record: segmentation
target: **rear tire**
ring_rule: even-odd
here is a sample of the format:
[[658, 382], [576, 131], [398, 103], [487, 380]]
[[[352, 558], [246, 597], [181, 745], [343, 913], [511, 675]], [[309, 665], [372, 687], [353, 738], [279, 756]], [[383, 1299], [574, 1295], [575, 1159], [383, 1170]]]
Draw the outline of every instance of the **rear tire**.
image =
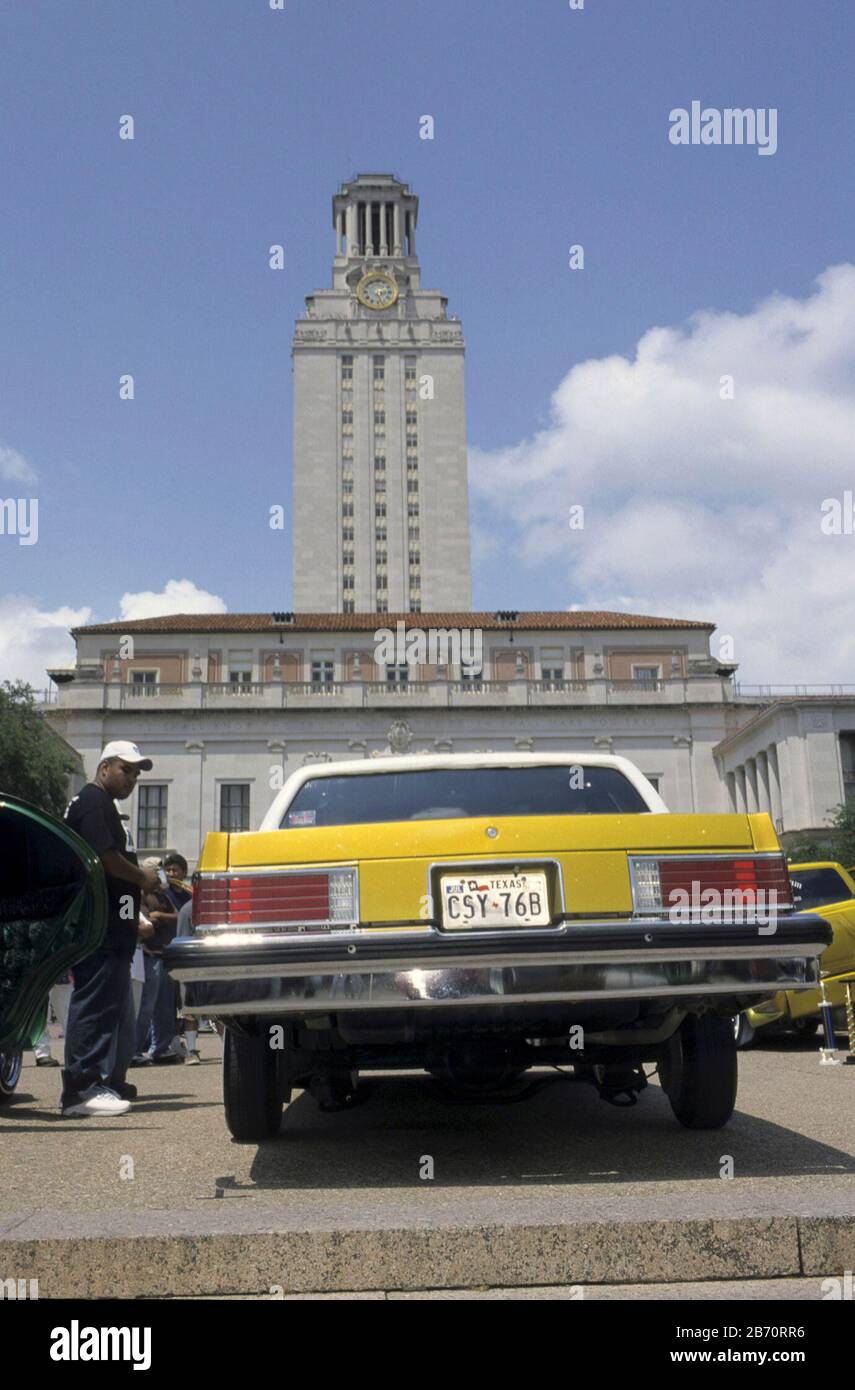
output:
[[223, 1094], [226, 1124], [233, 1138], [239, 1142], [258, 1143], [277, 1136], [281, 1125], [283, 1100], [280, 1092], [276, 1052], [271, 1046], [267, 1029], [258, 1036], [245, 1035], [227, 1027], [224, 1036], [223, 1069]]
[[0, 1053], [0, 1105], [7, 1103], [13, 1094], [20, 1078], [22, 1066], [22, 1059], [23, 1055], [21, 1051], [6, 1051]]
[[660, 1065], [660, 1079], [675, 1115], [683, 1126], [693, 1129], [712, 1129], [721, 1127], [730, 1119], [735, 1105], [737, 1090], [737, 1054], [733, 1019], [708, 1013], [701, 1016], [688, 1015], [666, 1045]]

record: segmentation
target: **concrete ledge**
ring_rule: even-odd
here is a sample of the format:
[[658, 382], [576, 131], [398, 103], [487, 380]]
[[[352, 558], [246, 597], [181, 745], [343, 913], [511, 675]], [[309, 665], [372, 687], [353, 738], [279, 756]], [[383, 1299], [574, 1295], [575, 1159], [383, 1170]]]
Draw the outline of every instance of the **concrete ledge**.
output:
[[1, 1277], [38, 1278], [40, 1297], [154, 1297], [266, 1293], [279, 1286], [284, 1294], [493, 1288], [498, 1287], [676, 1283], [732, 1279], [759, 1280], [834, 1275], [855, 1267], [855, 1217], [766, 1216], [725, 1219], [540, 1223], [525, 1222], [483, 1225], [437, 1224], [339, 1229], [297, 1229], [268, 1211], [265, 1230], [256, 1211], [251, 1229], [209, 1233], [200, 1230], [157, 1234], [121, 1233], [33, 1237], [26, 1219], [0, 1239]]

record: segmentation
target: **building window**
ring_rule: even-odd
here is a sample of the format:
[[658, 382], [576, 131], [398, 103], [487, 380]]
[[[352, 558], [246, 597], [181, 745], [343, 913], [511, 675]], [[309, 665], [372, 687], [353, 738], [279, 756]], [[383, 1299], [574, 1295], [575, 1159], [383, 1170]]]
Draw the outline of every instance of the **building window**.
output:
[[379, 613], [384, 613], [388, 612], [388, 603], [386, 600], [382, 600], [378, 598], [376, 604], [376, 611]]
[[415, 550], [411, 549], [409, 553], [409, 563], [411, 567], [420, 565], [420, 550], [416, 549]]
[[158, 672], [154, 670], [133, 670], [130, 674], [131, 696], [143, 696], [156, 694], [158, 685]]
[[383, 455], [376, 455], [374, 461], [375, 471], [381, 472], [386, 470], [386, 457]]
[[354, 541], [354, 528], [351, 526], [343, 526], [342, 531], [342, 542], [350, 542]]
[[385, 358], [382, 356], [375, 356], [373, 359], [373, 379], [375, 384], [385, 384]]
[[375, 518], [385, 518], [387, 514], [386, 503], [375, 503]]
[[352, 501], [345, 501], [342, 505], [342, 516], [345, 518], [352, 518], [354, 515], [354, 505]]
[[467, 683], [467, 688], [475, 689], [480, 688], [482, 681], [482, 670], [463, 665], [460, 671], [461, 680]]
[[660, 791], [660, 775], [644, 774], [657, 793]]
[[420, 540], [420, 529], [418, 525], [411, 522], [408, 527], [408, 536], [410, 541], [416, 540]]
[[541, 677], [543, 685], [549, 690], [558, 690], [562, 689], [564, 684], [563, 675], [563, 668], [560, 666], [541, 666]]
[[168, 787], [163, 784], [142, 784], [138, 790], [137, 848], [141, 850], [165, 849], [168, 843], [167, 832], [167, 815]]
[[341, 357], [341, 375], [342, 381], [350, 381], [353, 377], [353, 356], [346, 355]]
[[252, 671], [250, 667], [246, 666], [232, 666], [229, 670], [229, 684], [234, 685], [241, 686], [250, 684], [252, 680]]
[[635, 683], [647, 685], [651, 686], [655, 686], [661, 678], [661, 667], [658, 665], [632, 665], [632, 678]]
[[375, 494], [385, 494], [386, 490], [386, 480], [383, 475], [375, 477]]
[[348, 590], [353, 590], [355, 587], [354, 576], [351, 574], [347, 574], [343, 576], [343, 589]]
[[394, 686], [402, 686], [408, 684], [409, 672], [409, 667], [407, 663], [397, 665], [386, 666], [386, 679], [387, 685]]
[[376, 551], [375, 560], [376, 564], [381, 565], [387, 565], [387, 551], [379, 549]]
[[352, 478], [344, 478], [342, 485], [342, 490], [344, 495], [353, 495], [354, 485]]
[[220, 790], [220, 831], [228, 833], [246, 831], [250, 828], [249, 818], [250, 806], [250, 785], [246, 783], [222, 784]]
[[417, 502], [408, 502], [408, 517], [415, 518], [419, 516], [419, 506]]
[[354, 613], [355, 609], [354, 600], [350, 599], [344, 599], [342, 605], [342, 612], [350, 614]]
[[387, 542], [387, 529], [385, 525], [383, 526], [377, 526], [375, 529], [375, 542]]
[[311, 680], [313, 685], [320, 686], [328, 686], [333, 684], [334, 664], [332, 660], [321, 659], [317, 660], [313, 660], [311, 664]]
[[416, 600], [411, 600], [410, 605], [409, 611], [414, 612], [421, 612], [421, 605], [420, 601]]
[[415, 386], [416, 380], [416, 358], [405, 358], [405, 384]]
[[374, 410], [374, 424], [375, 430], [379, 433], [385, 433], [385, 410]]

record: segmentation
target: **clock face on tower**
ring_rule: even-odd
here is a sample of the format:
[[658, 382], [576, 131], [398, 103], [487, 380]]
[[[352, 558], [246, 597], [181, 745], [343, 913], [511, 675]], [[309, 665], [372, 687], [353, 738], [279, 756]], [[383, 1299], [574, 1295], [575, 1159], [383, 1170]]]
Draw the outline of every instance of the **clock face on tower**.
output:
[[356, 288], [357, 299], [366, 307], [373, 310], [386, 309], [394, 305], [398, 297], [398, 287], [392, 276], [382, 271], [373, 271], [363, 275]]

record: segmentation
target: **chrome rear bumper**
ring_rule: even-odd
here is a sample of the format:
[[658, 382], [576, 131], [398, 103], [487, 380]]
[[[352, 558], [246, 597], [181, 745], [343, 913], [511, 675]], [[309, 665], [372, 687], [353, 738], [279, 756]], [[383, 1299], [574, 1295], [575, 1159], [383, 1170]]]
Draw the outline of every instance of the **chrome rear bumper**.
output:
[[690, 1005], [701, 997], [737, 1003], [766, 998], [779, 991], [812, 988], [819, 980], [818, 957], [831, 940], [831, 928], [818, 917], [801, 913], [779, 921], [772, 936], [749, 924], [720, 923], [714, 926], [645, 920], [566, 923], [558, 929], [451, 935], [433, 928], [415, 931], [344, 932], [321, 936], [248, 933], [236, 942], [237, 933], [174, 939], [163, 958], [169, 974], [184, 985], [184, 1011], [223, 1016], [245, 1014], [301, 1015], [320, 1011], [446, 1008], [665, 998]]

